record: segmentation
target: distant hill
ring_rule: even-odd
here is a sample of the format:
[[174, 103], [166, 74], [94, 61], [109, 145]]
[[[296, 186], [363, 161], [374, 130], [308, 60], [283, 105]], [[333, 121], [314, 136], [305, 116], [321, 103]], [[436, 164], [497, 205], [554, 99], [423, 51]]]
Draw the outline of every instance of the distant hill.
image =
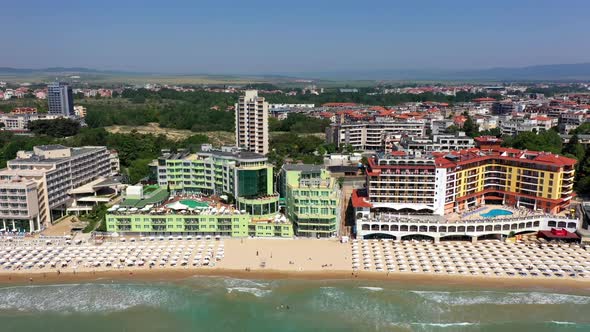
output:
[[467, 71], [456, 73], [459, 78], [480, 78], [489, 79], [512, 80], [590, 80], [590, 63], [582, 63], [580, 64], [560, 64], [540, 65], [515, 68], [493, 68], [482, 70]]
[[35, 75], [44, 74], [67, 73], [75, 73], [98, 74], [124, 74], [127, 72], [119, 71], [105, 71], [87, 68], [77, 67], [55, 67], [35, 69], [26, 68], [22, 68], [0, 67], [0, 75]]
[[85, 74], [100, 77], [108, 75], [112, 77], [125, 76], [144, 77], [148, 76], [155, 77], [162, 76], [183, 78], [191, 76], [216, 79], [233, 80], [277, 81], [290, 80], [297, 78], [310, 78], [324, 80], [389, 80], [422, 81], [575, 81], [590, 81], [590, 63], [582, 63], [578, 64], [559, 64], [539, 65], [523, 67], [503, 67], [469, 70], [414, 69], [355, 70], [345, 71], [295, 73], [239, 75], [219, 74], [194, 74], [188, 73], [182, 74], [135, 72], [101, 70], [78, 67], [56, 67], [37, 69], [27, 69], [4, 67], [0, 67], [0, 76], [40, 76]]
[[542, 81], [540, 80], [551, 81], [578, 80], [586, 81], [590, 80], [590, 63], [582, 63], [578, 64], [559, 64], [539, 65], [523, 67], [501, 67], [485, 69], [467, 70], [412, 69], [393, 69], [362, 71], [347, 71], [299, 74], [306, 76], [311, 75], [321, 79], [339, 79], [362, 80], [434, 80], [479, 81]]

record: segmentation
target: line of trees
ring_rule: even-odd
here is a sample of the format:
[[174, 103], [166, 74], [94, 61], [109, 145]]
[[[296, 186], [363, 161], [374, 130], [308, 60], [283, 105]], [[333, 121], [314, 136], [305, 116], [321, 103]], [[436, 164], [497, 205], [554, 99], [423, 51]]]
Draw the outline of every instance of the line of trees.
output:
[[106, 146], [110, 149], [114, 149], [118, 151], [123, 174], [127, 177], [129, 183], [136, 183], [150, 174], [149, 164], [159, 156], [161, 149], [170, 149], [189, 148], [196, 151], [200, 145], [208, 142], [207, 136], [198, 134], [190, 137], [183, 141], [178, 142], [167, 139], [164, 135], [141, 134], [136, 132], [128, 134], [110, 133], [102, 128], [82, 128], [78, 134], [66, 138], [62, 137], [54, 137], [47, 135], [21, 136], [5, 131], [0, 131], [0, 167], [6, 167], [7, 161], [15, 158], [18, 151], [23, 150], [31, 151], [35, 145], [60, 144], [73, 147], [91, 145]]
[[[351, 102], [368, 105], [396, 105], [408, 102], [421, 102], [428, 101], [452, 103], [467, 102], [475, 98], [488, 97], [487, 93], [479, 93], [457, 92], [455, 96], [431, 93], [413, 94], [383, 94], [376, 92], [374, 88], [361, 88], [358, 93], [341, 93], [337, 90], [328, 90], [323, 93], [318, 95], [310, 94], [298, 94], [294, 96], [290, 96], [279, 94], [262, 94], [269, 103], [313, 103], [318, 106], [325, 103], [334, 102]], [[370, 91], [375, 93], [366, 94]]]

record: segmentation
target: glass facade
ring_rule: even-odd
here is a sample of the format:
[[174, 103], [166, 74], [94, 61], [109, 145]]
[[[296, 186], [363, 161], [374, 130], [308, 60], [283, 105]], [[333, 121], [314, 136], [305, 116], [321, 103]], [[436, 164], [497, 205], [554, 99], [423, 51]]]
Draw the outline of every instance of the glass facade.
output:
[[239, 170], [238, 173], [239, 184], [238, 185], [238, 196], [243, 197], [254, 197], [267, 195], [267, 168], [257, 170]]

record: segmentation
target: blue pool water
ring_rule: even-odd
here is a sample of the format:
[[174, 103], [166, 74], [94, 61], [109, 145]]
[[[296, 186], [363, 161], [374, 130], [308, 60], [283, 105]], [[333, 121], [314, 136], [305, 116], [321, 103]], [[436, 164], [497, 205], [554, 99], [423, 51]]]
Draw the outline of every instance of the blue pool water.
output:
[[507, 210], [499, 209], [492, 209], [486, 213], [482, 214], [479, 215], [486, 218], [491, 218], [499, 216], [510, 215], [514, 214], [513, 213]]

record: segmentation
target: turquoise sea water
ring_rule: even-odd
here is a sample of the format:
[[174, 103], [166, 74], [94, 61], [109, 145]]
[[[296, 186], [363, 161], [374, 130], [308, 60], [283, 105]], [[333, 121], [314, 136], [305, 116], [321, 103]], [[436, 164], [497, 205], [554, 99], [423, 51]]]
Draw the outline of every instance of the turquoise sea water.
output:
[[482, 214], [479, 215], [486, 218], [491, 218], [499, 216], [510, 215], [514, 214], [510, 211], [501, 209], [492, 209], [486, 213]]
[[415, 286], [405, 283], [361, 281], [301, 281], [297, 280], [257, 281], [216, 277], [195, 277], [180, 282], [116, 283], [108, 281], [80, 284], [0, 287], [0, 331], [92, 332], [97, 331], [308, 331], [534, 331], [590, 331], [590, 296], [558, 293], [541, 289], [519, 290], [491, 290], [455, 287]]

